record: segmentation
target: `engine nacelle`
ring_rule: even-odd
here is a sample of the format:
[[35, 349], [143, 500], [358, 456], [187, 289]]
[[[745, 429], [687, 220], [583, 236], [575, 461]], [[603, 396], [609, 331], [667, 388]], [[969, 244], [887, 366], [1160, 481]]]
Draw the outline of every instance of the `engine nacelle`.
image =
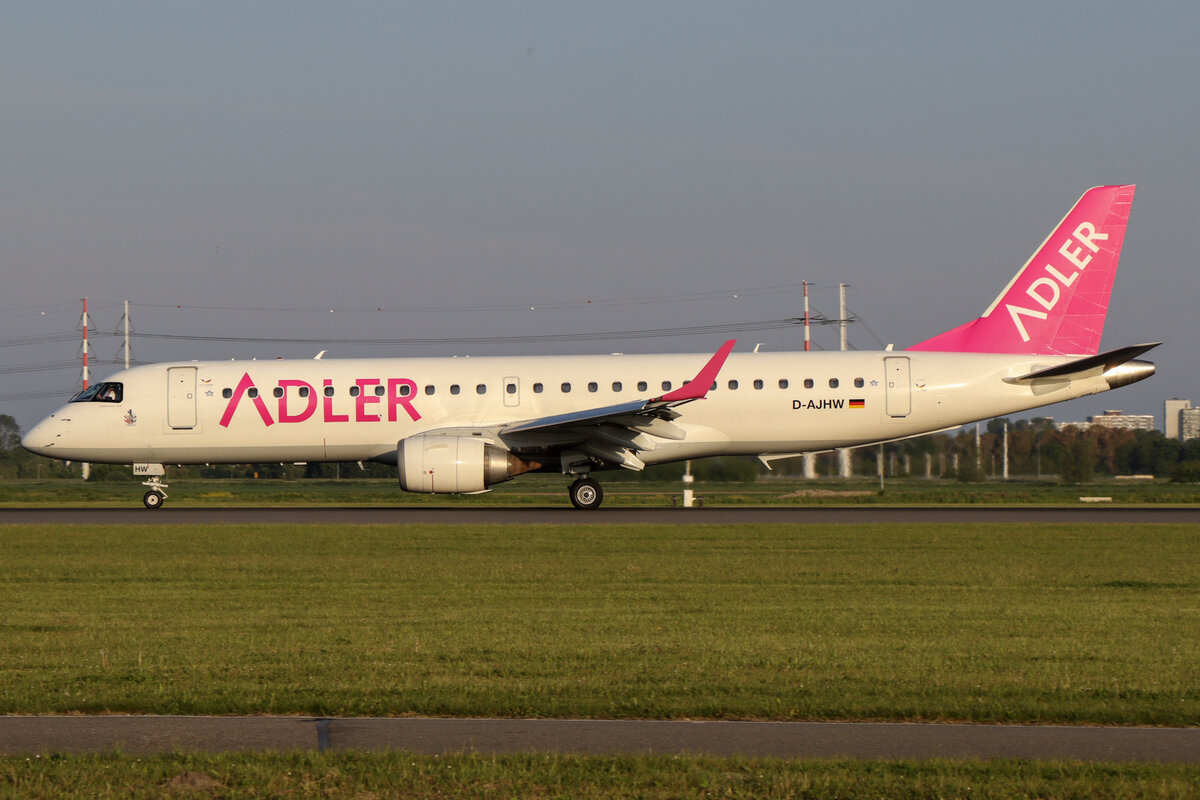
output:
[[401, 440], [397, 448], [397, 462], [400, 487], [406, 491], [425, 493], [465, 493], [482, 492], [492, 485], [506, 481], [515, 476], [538, 468], [539, 464], [524, 461], [511, 453], [478, 437], [434, 433], [418, 435]]

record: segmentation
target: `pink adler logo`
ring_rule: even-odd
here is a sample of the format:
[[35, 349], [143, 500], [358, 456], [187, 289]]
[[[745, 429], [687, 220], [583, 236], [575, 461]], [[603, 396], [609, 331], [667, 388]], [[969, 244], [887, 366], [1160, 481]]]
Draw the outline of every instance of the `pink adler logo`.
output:
[[[303, 422], [315, 416], [325, 422], [350, 422], [352, 410], [354, 422], [366, 422], [397, 421], [399, 411], [403, 410], [412, 421], [419, 421], [422, 415], [413, 407], [412, 399], [416, 392], [416, 383], [409, 378], [360, 378], [353, 381], [357, 390], [352, 397], [352, 408], [347, 408], [343, 414], [334, 410], [335, 400], [331, 379], [323, 379], [322, 393], [318, 393], [313, 385], [304, 380], [284, 379], [278, 381], [278, 387], [273, 393], [278, 398], [276, 412], [274, 416], [247, 372], [243, 374], [230, 398], [218, 425], [228, 428], [242, 398], [248, 396], [264, 425], [268, 427], [276, 423], [294, 423]], [[370, 390], [379, 387], [383, 390], [378, 393]], [[322, 409], [318, 416], [318, 401]]]
[[135, 414], [132, 409], [129, 409], [123, 419], [126, 425], [131, 426], [136, 424], [137, 418]]

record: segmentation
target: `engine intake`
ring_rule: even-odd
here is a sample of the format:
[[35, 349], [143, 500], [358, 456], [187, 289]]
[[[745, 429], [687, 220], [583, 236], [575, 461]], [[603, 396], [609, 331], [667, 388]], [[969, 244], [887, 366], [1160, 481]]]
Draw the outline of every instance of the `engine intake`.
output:
[[477, 437], [451, 434], [421, 434], [398, 441], [397, 462], [400, 487], [406, 491], [424, 493], [467, 493], [482, 492], [492, 485], [506, 481], [517, 475], [537, 469], [540, 464], [523, 460], [506, 450]]

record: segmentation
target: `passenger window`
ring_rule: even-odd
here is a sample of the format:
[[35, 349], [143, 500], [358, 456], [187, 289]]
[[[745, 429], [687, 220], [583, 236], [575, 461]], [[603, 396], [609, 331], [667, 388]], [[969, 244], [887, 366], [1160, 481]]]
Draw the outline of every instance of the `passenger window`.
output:
[[460, 388], [458, 384], [454, 384], [450, 386], [450, 391], [451, 395], [458, 395], [460, 392]]
[[789, 385], [789, 380], [785, 378], [779, 380], [778, 384], [780, 389], [787, 389]]
[[284, 394], [283, 388], [278, 386], [273, 389], [273, 396], [276, 398], [282, 398]]
[[810, 389], [814, 388], [814, 380], [810, 378], [806, 378], [803, 382], [804, 389]]
[[431, 396], [435, 394], [435, 387], [432, 385], [426, 385], [424, 388], [424, 392], [427, 396]]
[[330, 386], [325, 386], [323, 392], [325, 397], [333, 397], [335, 393], [334, 387]]
[[598, 384], [595, 382], [589, 382], [587, 386], [589, 392], [595, 393], [594, 392], [598, 391]]
[[308, 397], [310, 392], [309, 387], [305, 386], [301, 386], [299, 389], [299, 397]]
[[[228, 399], [232, 398], [232, 389], [228, 388], [224, 388], [222, 392], [222, 396], [224, 399]], [[327, 392], [329, 391], [327, 388]]]
[[644, 392], [648, 390], [648, 385], [646, 381], [639, 381], [637, 384], [637, 390], [640, 392]]
[[567, 382], [562, 383], [560, 388], [562, 393], [569, 393], [571, 390], [571, 383]]
[[728, 388], [731, 390], [736, 390], [739, 385], [738, 381], [732, 379], [728, 381]]
[[250, 387], [247, 391], [247, 396], [252, 399], [257, 398], [259, 393], [257, 387]]
[[352, 397], [356, 397], [360, 395], [361, 391], [360, 387], [357, 385], [353, 385], [355, 386], [351, 386], [349, 392]]
[[476, 391], [478, 395], [483, 395], [486, 393], [487, 389], [485, 384], [480, 384], [476, 386]]
[[612, 384], [612, 392], [621, 392], [623, 387], [622, 383], [619, 381], [614, 381]]
[[507, 383], [506, 386], [506, 394], [513, 395], [517, 393], [517, 387], [515, 383]]
[[543, 384], [539, 382], [540, 383], [534, 383], [532, 388], [534, 393], [539, 393], [539, 394], [543, 392]]
[[854, 386], [857, 388], [864, 388], [864, 379], [860, 377], [856, 377], [854, 380]]
[[758, 390], [762, 390], [764, 387], [764, 383], [762, 379], [755, 379], [753, 383], [754, 389]]
[[378, 396], [383, 396], [385, 392], [385, 387], [382, 385], [376, 385], [374, 393]]
[[828, 384], [830, 388], [838, 388], [839, 384], [839, 379], [835, 378], [829, 378]]
[[672, 385], [670, 381], [664, 381], [660, 384], [663, 391], [669, 391]]
[[401, 384], [399, 387], [399, 397], [406, 397], [410, 395], [411, 391], [411, 387], [407, 384]]

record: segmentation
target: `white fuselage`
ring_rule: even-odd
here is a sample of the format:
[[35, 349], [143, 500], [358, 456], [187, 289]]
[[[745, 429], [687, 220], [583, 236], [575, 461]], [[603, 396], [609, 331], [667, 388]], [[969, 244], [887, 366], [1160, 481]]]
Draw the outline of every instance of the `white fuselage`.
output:
[[[446, 428], [495, 431], [515, 422], [655, 397], [695, 375], [704, 358], [695, 354], [187, 362], [141, 366], [108, 377], [124, 389], [119, 402], [73, 402], [64, 406], [25, 435], [23, 444], [35, 452], [61, 459], [108, 463], [224, 463], [394, 460], [398, 441], [418, 434]], [[1031, 372], [1068, 362], [1070, 357], [928, 352], [873, 352], [750, 353], [730, 355], [707, 398], [682, 405], [675, 423], [687, 433], [682, 440], [661, 439], [639, 454], [646, 464], [717, 455], [755, 455], [812, 452], [902, 438], [1097, 393], [1111, 388], [1098, 369], [1086, 375], [1032, 382], [1005, 382]]]

